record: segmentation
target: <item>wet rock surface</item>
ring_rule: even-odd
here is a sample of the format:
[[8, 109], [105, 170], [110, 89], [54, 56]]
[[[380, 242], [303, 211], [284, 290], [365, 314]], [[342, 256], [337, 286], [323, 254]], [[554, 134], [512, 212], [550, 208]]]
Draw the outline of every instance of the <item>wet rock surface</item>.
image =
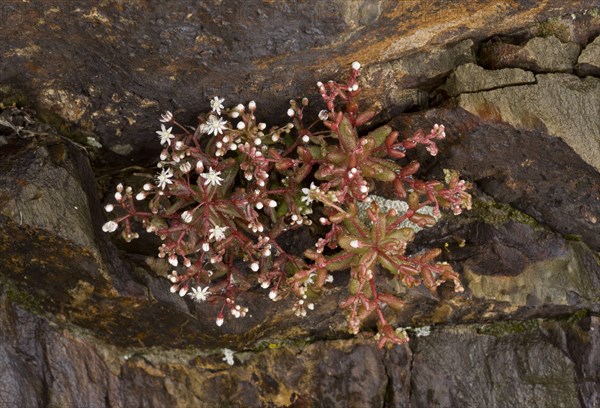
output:
[[[599, 82], [594, 69], [599, 17], [589, 2], [541, 2], [534, 8], [527, 2], [436, 3], [359, 1], [321, 4], [311, 8], [286, 2], [256, 2], [240, 8], [224, 4], [180, 2], [176, 5], [141, 2], [75, 2], [65, 10], [53, 2], [8, 3], [0, 7], [1, 16], [18, 16], [16, 23], [0, 25], [0, 32], [15, 39], [0, 45], [0, 93], [5, 104], [0, 109], [0, 406], [130, 407], [135, 406], [411, 407], [480, 406], [600, 407], [600, 358], [599, 351], [600, 265]], [[272, 303], [259, 287], [242, 296], [240, 302], [251, 306], [251, 315], [216, 328], [213, 306], [170, 295], [167, 264], [153, 257], [154, 241], [126, 246], [99, 230], [105, 219], [100, 207], [102, 187], [114, 183], [106, 164], [144, 166], [146, 152], [159, 147], [152, 136], [160, 110], [169, 109], [190, 120], [215, 93], [232, 99], [255, 99], [273, 121], [286, 109], [286, 99], [307, 94], [313, 83], [355, 59], [365, 63], [366, 101], [379, 99], [384, 118], [406, 110], [389, 123], [404, 135], [443, 122], [447, 135], [436, 158], [419, 154], [423, 177], [442, 178], [442, 169], [456, 169], [473, 184], [474, 209], [459, 217], [445, 216], [435, 228], [422, 231], [410, 251], [437, 246], [459, 272], [466, 292], [456, 295], [450, 285], [440, 287], [437, 300], [421, 287], [409, 290], [384, 284], [408, 301], [402, 312], [384, 311], [392, 325], [406, 328], [412, 342], [390, 350], [377, 351], [369, 323], [360, 337], [348, 336], [339, 305], [348, 276], [336, 273], [333, 285], [305, 320], [294, 317], [289, 301]], [[11, 102], [36, 104], [38, 113], [7, 106]], [[305, 235], [289, 238], [291, 246], [311, 239]]]

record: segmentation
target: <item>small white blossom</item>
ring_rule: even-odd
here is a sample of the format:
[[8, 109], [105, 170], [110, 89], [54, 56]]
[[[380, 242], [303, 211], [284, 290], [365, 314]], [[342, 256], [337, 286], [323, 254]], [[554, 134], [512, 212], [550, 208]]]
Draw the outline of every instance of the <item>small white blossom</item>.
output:
[[204, 242], [203, 244], [202, 242], [202, 249], [204, 252], [208, 252], [210, 249], [209, 243], [208, 242]]
[[224, 321], [223, 317], [222, 316], [218, 316], [216, 319], [216, 325], [220, 327], [221, 326], [223, 325]]
[[259, 269], [259, 264], [256, 262], [252, 262], [254, 263], [251, 263], [250, 267], [252, 271], [257, 272]]
[[243, 121], [239, 121], [241, 122], [238, 122], [236, 126], [237, 128], [237, 129], [241, 130], [245, 128], [245, 123]]
[[121, 192], [116, 192], [114, 196], [117, 201], [121, 201], [123, 197]]
[[150, 191], [152, 188], [153, 187], [152, 184], [148, 183], [145, 183], [143, 186], [143, 190], [146, 191]]
[[310, 205], [314, 200], [315, 194], [316, 194], [320, 193], [320, 189], [313, 183], [311, 183], [310, 188], [303, 188], [301, 192], [305, 195], [301, 197], [301, 201], [305, 203], [306, 205]]
[[176, 255], [175, 254], [171, 254], [168, 258], [168, 261], [171, 265], [176, 267], [178, 264], [178, 259]]
[[215, 227], [209, 230], [210, 236], [209, 234], [209, 239], [215, 239], [216, 242], [220, 241], [225, 238], [225, 231], [229, 228], [226, 226], [224, 227], [216, 226]]
[[250, 101], [248, 105], [249, 110], [254, 111], [256, 108], [256, 102], [254, 101]]
[[112, 221], [108, 221], [103, 225], [102, 230], [105, 232], [114, 232], [118, 228], [118, 224], [116, 222]]
[[261, 122], [261, 123], [258, 124], [258, 129], [262, 131], [263, 130], [266, 128], [266, 123]]
[[187, 295], [189, 296], [195, 301], [199, 303], [205, 301], [211, 293], [208, 286], [202, 289], [199, 285], [196, 289], [192, 287], [192, 291]]
[[352, 240], [350, 243], [350, 245], [351, 247], [357, 249], [355, 248], [359, 248], [360, 244], [358, 240]]
[[326, 110], [321, 110], [318, 115], [319, 119], [323, 121], [327, 120], [329, 117], [329, 112]]
[[146, 197], [146, 193], [142, 192], [141, 192], [137, 194], [135, 198], [136, 198], [137, 201], [141, 201], [145, 199]]
[[270, 291], [268, 296], [269, 296], [270, 299], [274, 301], [276, 299], [277, 295], [277, 291], [273, 289], [273, 290]]
[[164, 124], [161, 124], [161, 130], [156, 132], [160, 137], [160, 144], [163, 145], [165, 144], [170, 145], [171, 143], [171, 139], [175, 138], [175, 137], [171, 132], [173, 128], [171, 127], [167, 129], [166, 128]]
[[167, 185], [168, 184], [172, 184], [173, 182], [171, 179], [173, 176], [171, 169], [164, 168], [160, 171], [162, 172], [156, 176], [156, 180], [157, 184], [158, 187], [164, 190], [164, 189]]
[[307, 135], [303, 135], [302, 139], [303, 143], [308, 143], [310, 140], [309, 136]]
[[213, 115], [210, 115], [206, 123], [205, 122], [205, 127], [206, 133], [210, 134], [212, 133], [215, 137], [219, 134], [223, 134], [223, 129], [224, 131], [226, 128], [225, 124], [228, 123], [221, 118]]
[[293, 117], [295, 114], [295, 113], [294, 109], [290, 108], [287, 110], [287, 114], [289, 117]]
[[204, 185], [219, 186], [220, 186], [222, 181], [224, 179], [218, 176], [222, 173], [219, 171], [215, 171], [211, 166], [208, 173], [202, 173], [201, 175], [205, 180]]
[[220, 98], [216, 95], [210, 102], [211, 107], [212, 111], [216, 112], [219, 116], [221, 113], [221, 109], [224, 109], [224, 106], [221, 104], [224, 102], [224, 98]]
[[234, 353], [232, 350], [225, 348], [221, 350], [223, 351], [224, 356], [222, 360], [227, 362], [230, 365], [234, 365]]
[[113, 211], [114, 209], [114, 208], [113, 204], [108, 204], [104, 207], [105, 209], [105, 211], [109, 213]]
[[358, 61], [354, 61], [352, 64], [352, 69], [357, 70], [359, 70], [361, 66], [361, 65]]

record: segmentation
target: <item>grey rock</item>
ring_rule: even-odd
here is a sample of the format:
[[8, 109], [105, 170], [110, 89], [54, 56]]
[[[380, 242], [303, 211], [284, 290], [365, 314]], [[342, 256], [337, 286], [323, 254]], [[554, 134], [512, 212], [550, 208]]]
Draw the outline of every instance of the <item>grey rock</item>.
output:
[[571, 42], [564, 43], [552, 35], [547, 37], [535, 37], [530, 40], [523, 46], [504, 43], [502, 42], [489, 42], [482, 47], [480, 58], [483, 65], [489, 68], [495, 69], [506, 68], [519, 68], [532, 71], [538, 73], [544, 73], [571, 72], [579, 56], [580, 48], [578, 44]]
[[[599, 231], [600, 209], [598, 171], [583, 160], [560, 138], [549, 136], [546, 131], [517, 129], [496, 119], [492, 103], [488, 111], [481, 107], [481, 116], [473, 115], [460, 108], [440, 108], [397, 117], [390, 125], [403, 134], [411, 134], [418, 129], [428, 129], [433, 122], [445, 124], [447, 137], [440, 145], [440, 151], [431, 170], [435, 174], [442, 174], [442, 169], [454, 169], [477, 186], [475, 192], [484, 193], [481, 201], [490, 196], [497, 203], [503, 203], [505, 208], [476, 208], [465, 215], [472, 214], [480, 220], [488, 220], [484, 226], [476, 224], [464, 230], [448, 230], [450, 242], [455, 242], [455, 236], [468, 240], [462, 249], [453, 245], [450, 253], [457, 253], [456, 261], [463, 261], [476, 256], [481, 267], [476, 270], [483, 275], [485, 268], [496, 274], [516, 275], [527, 265], [564, 253], [560, 240], [545, 233], [537, 233], [534, 229], [507, 225], [512, 220], [524, 224], [543, 227], [572, 239], [580, 239], [595, 251], [600, 251], [600, 236]], [[469, 250], [471, 241], [484, 244], [479, 258], [479, 249]], [[442, 240], [428, 244], [439, 247], [446, 242]], [[598, 270], [594, 260], [586, 269]], [[515, 87], [502, 90], [483, 92], [484, 94], [521, 88]], [[490, 229], [490, 224], [503, 225], [501, 229]], [[513, 254], [512, 258], [505, 256], [507, 249]], [[525, 220], [518, 212], [528, 215]], [[480, 94], [465, 94], [460, 97], [471, 96]]]
[[[52, 2], [33, 0], [25, 2], [7, 2], [0, 12], [0, 37], [12, 40], [0, 43], [0, 83], [14, 85], [51, 118], [75, 123], [100, 137], [102, 145], [108, 150], [115, 145], [131, 145], [135, 149], [126, 157], [114, 154], [109, 159], [121, 163], [146, 159], [150, 129], [156, 128], [160, 113], [168, 109], [175, 113], [179, 122], [192, 125], [199, 111], [207, 109], [209, 98], [218, 95], [225, 98], [227, 107], [254, 100], [258, 103], [257, 115], [264, 121], [284, 120], [289, 98], [305, 96], [316, 102], [319, 98], [314, 82], [344, 77], [351, 62], [358, 59], [365, 67], [400, 60], [398, 67], [411, 74], [395, 85], [384, 81], [370, 83], [370, 91], [363, 94], [372, 102], [381, 101], [384, 109], [393, 109], [395, 101], [405, 101], [403, 93], [383, 101], [379, 97], [395, 89], [440, 86], [433, 77], [471, 59], [437, 64], [435, 55], [441, 55], [448, 46], [456, 45], [469, 38], [484, 38], [530, 26], [532, 22], [580, 12], [589, 8], [589, 0], [549, 0], [536, 7], [524, 7], [519, 3], [504, 3], [499, 10], [497, 0], [484, 0], [476, 2], [392, 2], [380, 0], [299, 2], [287, 0], [268, 2], [255, 0], [239, 2], [180, 0], [177, 4], [136, 2], [123, 4], [78, 2], [58, 7]], [[160, 148], [157, 142], [153, 151], [158, 152]], [[412, 101], [407, 101], [405, 107], [412, 107]]]
[[467, 63], [456, 68], [450, 75], [442, 88], [451, 96], [456, 96], [462, 93], [468, 93], [488, 90], [510, 86], [536, 83], [534, 73], [516, 68], [508, 68], [497, 70], [487, 70], [473, 63]]
[[506, 122], [518, 128], [547, 130], [549, 134], [561, 138], [588, 163], [600, 170], [600, 98], [600, 79], [592, 77], [580, 78], [566, 74], [541, 74], [536, 76], [537, 84], [518, 86], [462, 95], [458, 97], [459, 106], [476, 115]]
[[[564, 325], [554, 322], [502, 322], [486, 326], [460, 327], [448, 327], [433, 331], [431, 336], [416, 339], [413, 351], [411, 378], [411, 407], [454, 406], [516, 407], [521, 406], [560, 407], [597, 406], [600, 390], [597, 382], [599, 370], [597, 365], [585, 374], [581, 369], [600, 362], [597, 345], [600, 339], [598, 332], [598, 318], [594, 317], [580, 324]], [[583, 364], [582, 358], [591, 359]]]
[[577, 70], [580, 75], [591, 75], [600, 76], [600, 35], [594, 41], [587, 45], [580, 55], [577, 62]]
[[262, 350], [234, 351], [232, 366], [226, 363], [222, 350], [119, 348], [102, 342], [85, 332], [58, 325], [11, 304], [0, 287], [0, 365], [0, 403], [9, 406], [66, 406], [105, 407], [157, 406], [186, 407], [235, 405], [284, 407], [295, 406], [401, 406], [420, 407], [443, 406], [478, 406], [497, 407], [524, 406], [565, 407], [584, 406], [595, 407], [599, 397], [600, 355], [599, 350], [600, 322], [598, 318], [575, 316], [568, 320], [534, 320], [434, 327], [429, 335], [412, 339], [411, 344], [388, 350], [377, 350], [373, 343], [357, 338], [350, 340], [324, 340], [303, 344], [272, 343]]
[[83, 247], [95, 250], [94, 233], [90, 209], [89, 197], [85, 186], [95, 185], [88, 160], [73, 146], [55, 137], [53, 142], [49, 141], [53, 138], [48, 136], [46, 143], [38, 145], [32, 144], [15, 151], [10, 150], [0, 151], [0, 195], [3, 199], [3, 204], [0, 209], [0, 214], [10, 218], [15, 223], [45, 230]]
[[[589, 308], [594, 307], [595, 299], [600, 298], [600, 286], [596, 276], [600, 269], [592, 270], [588, 269], [589, 263], [580, 262], [581, 259], [594, 259], [595, 255], [587, 248], [579, 243], [572, 243], [564, 255], [527, 265], [519, 275], [507, 280], [505, 275], [488, 276], [475, 273], [471, 268], [465, 266], [464, 279], [473, 296], [509, 303], [514, 307], [530, 306], [539, 307], [543, 305], [549, 306], [578, 304]], [[502, 254], [504, 258], [515, 250]]]

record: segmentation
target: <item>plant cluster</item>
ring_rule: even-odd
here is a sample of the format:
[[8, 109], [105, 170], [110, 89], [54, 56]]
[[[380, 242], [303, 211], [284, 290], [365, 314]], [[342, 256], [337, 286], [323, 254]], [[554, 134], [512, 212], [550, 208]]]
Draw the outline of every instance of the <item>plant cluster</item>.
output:
[[[211, 113], [199, 116], [199, 126], [191, 128], [179, 124], [170, 112], [163, 113], [161, 128], [157, 133], [163, 146], [155, 180], [145, 184], [139, 193], [119, 183], [115, 196], [116, 203], [105, 206], [108, 212], [115, 211], [116, 217], [102, 226], [106, 233], [122, 228], [121, 236], [128, 241], [138, 237], [137, 224], [162, 239], [158, 257], [167, 259], [173, 270], [169, 277], [172, 283], [171, 292], [216, 305], [216, 325], [221, 326], [228, 315], [239, 319], [249, 312], [247, 305], [238, 304], [238, 294], [258, 285], [269, 290], [268, 297], [274, 301], [293, 296], [295, 315], [305, 316], [333, 280], [332, 272], [349, 270], [350, 278], [347, 296], [339, 306], [347, 311], [349, 331], [356, 334], [365, 320], [375, 314], [378, 319], [378, 345], [408, 342], [406, 334], [393, 329], [384, 317], [383, 308], [402, 309], [403, 301], [395, 294], [382, 291], [379, 279], [396, 279], [408, 287], [424, 284], [433, 294], [442, 282], [452, 281], [457, 292], [463, 291], [458, 276], [449, 264], [435, 261], [441, 250], [429, 249], [410, 255], [406, 253], [407, 244], [414, 239], [415, 229], [435, 225], [442, 207], [457, 214], [471, 205], [468, 184], [454, 172], [446, 171], [446, 182], [421, 180], [414, 176], [420, 168], [417, 160], [401, 164], [408, 150], [423, 144], [432, 156], [438, 153], [436, 142], [445, 137], [444, 125], [435, 125], [429, 133], [418, 132], [403, 140], [390, 126], [382, 126], [360, 137], [358, 129], [374, 118], [374, 111], [361, 111], [358, 103], [360, 64], [354, 62], [346, 83], [330, 82], [316, 84], [326, 107], [309, 127], [304, 124], [304, 112], [309, 100], [290, 101], [290, 123], [282, 127], [269, 127], [257, 119], [255, 102], [226, 109], [222, 98], [211, 99]], [[284, 232], [308, 227], [318, 238], [314, 247], [305, 249], [303, 258], [281, 248], [280, 239]], [[397, 199], [405, 203], [404, 210], [380, 208], [372, 195], [377, 183], [391, 183]]]

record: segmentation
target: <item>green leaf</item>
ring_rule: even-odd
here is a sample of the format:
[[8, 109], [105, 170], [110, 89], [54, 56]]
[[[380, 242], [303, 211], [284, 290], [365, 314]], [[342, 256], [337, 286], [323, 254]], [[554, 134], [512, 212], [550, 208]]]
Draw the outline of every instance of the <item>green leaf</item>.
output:
[[366, 137], [374, 141], [374, 145], [370, 148], [376, 148], [382, 145], [385, 141], [388, 136], [393, 130], [390, 126], [384, 125], [369, 133]]
[[344, 151], [349, 152], [353, 151], [356, 147], [358, 142], [358, 137], [356, 129], [351, 123], [349, 119], [346, 115], [343, 115], [343, 118], [339, 125], [338, 130], [338, 136], [342, 147]]

